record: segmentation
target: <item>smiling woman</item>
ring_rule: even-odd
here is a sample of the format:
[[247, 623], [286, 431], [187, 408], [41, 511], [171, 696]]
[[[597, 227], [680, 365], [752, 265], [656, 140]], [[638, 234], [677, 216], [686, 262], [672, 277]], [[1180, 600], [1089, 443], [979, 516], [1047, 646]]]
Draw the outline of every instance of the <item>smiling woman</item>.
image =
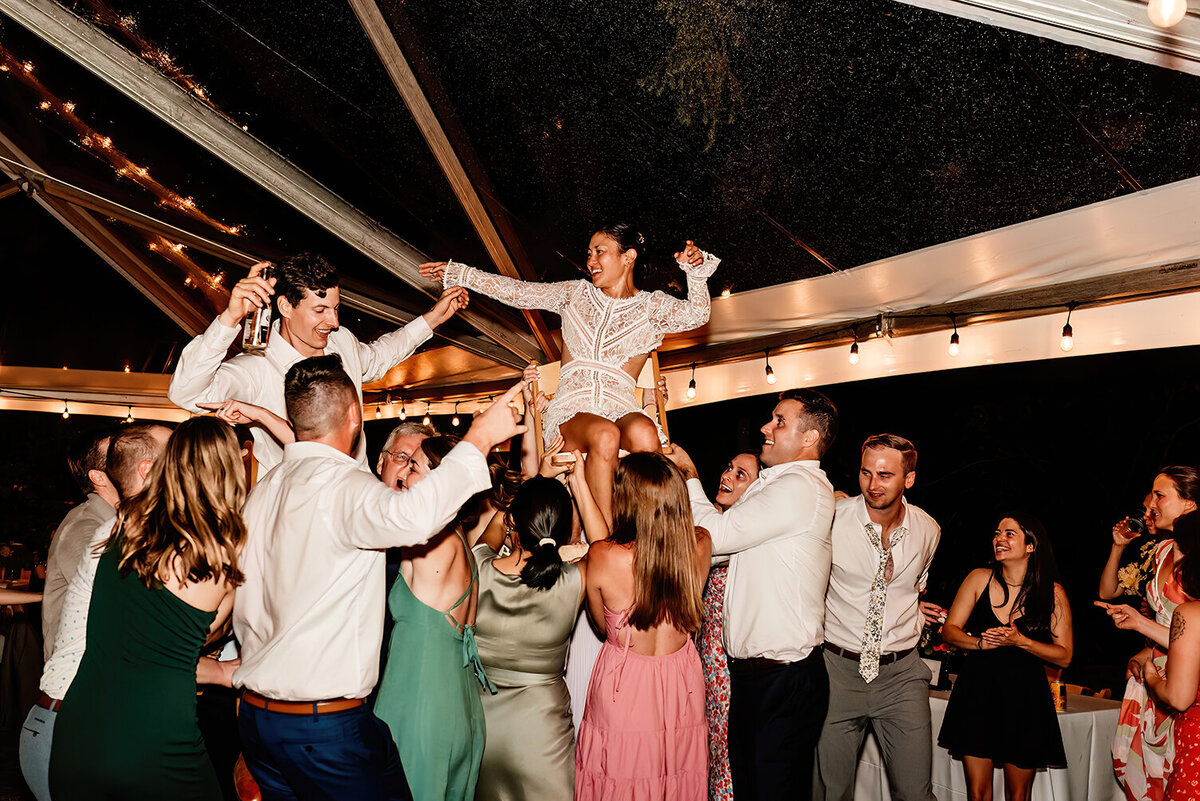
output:
[[1071, 612], [1065, 593], [1056, 580], [1056, 568], [1049, 540], [1040, 522], [1030, 516], [1016, 512], [1001, 519], [993, 536], [993, 566], [972, 571], [959, 589], [942, 632], [946, 642], [968, 651], [967, 659], [952, 692], [937, 742], [963, 760], [971, 799], [990, 799], [994, 766], [1004, 766], [1006, 799], [1027, 799], [1037, 768], [1066, 767], [1066, 759], [1050, 690], [1042, 664], [1066, 667], [1072, 658], [1073, 642]]
[[550, 283], [530, 283], [488, 273], [452, 261], [422, 264], [419, 269], [426, 278], [443, 281], [445, 287], [463, 286], [520, 309], [541, 309], [563, 315], [562, 366], [557, 391], [543, 418], [544, 439], [549, 442], [562, 432], [566, 451], [578, 450], [588, 455], [585, 472], [603, 516], [611, 523], [612, 484], [618, 451], [658, 452], [663, 434], [635, 399], [636, 379], [651, 351], [660, 345], [665, 334], [691, 330], [709, 321], [710, 299], [706, 281], [721, 261], [690, 242], [674, 258], [687, 275], [687, 299], [677, 299], [665, 293], [640, 291], [634, 286], [633, 273], [646, 238], [628, 221], [599, 225], [589, 241], [586, 266], [591, 280]]

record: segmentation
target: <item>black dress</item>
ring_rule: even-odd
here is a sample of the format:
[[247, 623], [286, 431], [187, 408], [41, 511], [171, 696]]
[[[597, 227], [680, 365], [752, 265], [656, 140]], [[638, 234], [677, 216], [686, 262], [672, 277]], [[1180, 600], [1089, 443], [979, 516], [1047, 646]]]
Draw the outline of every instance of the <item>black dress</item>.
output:
[[[1015, 646], [969, 652], [949, 699], [937, 743], [957, 757], [971, 756], [989, 759], [996, 764], [1010, 764], [1025, 769], [1066, 768], [1066, 758], [1051, 692], [1041, 659]], [[1005, 625], [996, 616], [990, 603], [990, 583], [979, 598], [964, 628], [970, 636], [978, 637], [987, 629]], [[1019, 617], [1016, 626], [1021, 629]]]

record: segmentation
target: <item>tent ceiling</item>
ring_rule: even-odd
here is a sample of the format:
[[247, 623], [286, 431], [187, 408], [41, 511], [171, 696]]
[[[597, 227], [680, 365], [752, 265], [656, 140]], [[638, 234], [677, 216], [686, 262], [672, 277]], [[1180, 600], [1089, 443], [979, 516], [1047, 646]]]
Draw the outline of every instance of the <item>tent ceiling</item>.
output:
[[[660, 267], [640, 281], [649, 288], [680, 289], [668, 253], [689, 236], [726, 258], [710, 287], [781, 292], [864, 264], [888, 262], [898, 276], [926, 269], [924, 259], [903, 254], [1200, 175], [1200, 138], [1195, 135], [1200, 83], [1189, 75], [888, 0], [861, 3], [692, 0], [604, 0], [565, 7], [550, 0], [379, 0], [378, 7], [496, 227], [507, 226], [539, 278], [575, 278], [591, 223], [599, 218], [632, 215], [643, 221]], [[162, 47], [228, 119], [420, 252], [497, 267], [348, 2], [319, 0], [292, 14], [267, 0], [189, 0], [185, 4], [115, 0], [106, 31], [129, 46], [128, 30]], [[386, 296], [385, 305], [350, 315], [346, 322], [365, 338], [428, 306], [429, 299], [12, 21], [1, 22], [0, 44], [18, 58], [36, 62], [39, 81], [59, 96], [77, 101], [79, 118], [110, 135], [136, 162], [222, 223], [244, 226], [242, 237], [228, 236], [170, 209], [79, 145], [77, 132], [36, 107], [37, 96], [15, 79], [0, 75], [0, 129], [58, 178], [244, 252], [272, 256], [307, 248], [330, 254], [364, 302]], [[19, 253], [18, 268], [44, 264], [61, 240], [33, 221], [29, 198], [0, 198], [0, 232], [9, 242], [36, 230], [45, 251]], [[145, 238], [122, 222], [106, 224], [173, 282], [185, 278], [179, 267], [145, 252]], [[57, 360], [9, 334], [3, 342], [5, 363], [49, 364]], [[520, 315], [492, 306], [486, 316], [533, 340]], [[206, 271], [239, 275], [224, 261], [192, 248], [189, 255]], [[668, 347], [708, 348], [743, 336], [723, 333], [713, 339], [678, 340]], [[80, 276], [105, 268], [95, 257], [75, 251]], [[91, 22], [99, 0], [76, 0], [67, 6]], [[780, 329], [830, 324], [791, 313]], [[470, 360], [460, 360], [448, 384], [468, 382]], [[98, 350], [92, 367], [114, 368], [114, 350]], [[461, 339], [481, 332], [458, 321], [447, 332]], [[171, 337], [171, 323], [155, 319], [155, 340]], [[117, 286], [91, 301], [130, 300]], [[33, 313], [5, 324], [17, 330], [37, 320]], [[424, 364], [405, 380], [433, 381]], [[214, 305], [192, 292], [205, 317]], [[122, 361], [141, 345], [121, 346]]]

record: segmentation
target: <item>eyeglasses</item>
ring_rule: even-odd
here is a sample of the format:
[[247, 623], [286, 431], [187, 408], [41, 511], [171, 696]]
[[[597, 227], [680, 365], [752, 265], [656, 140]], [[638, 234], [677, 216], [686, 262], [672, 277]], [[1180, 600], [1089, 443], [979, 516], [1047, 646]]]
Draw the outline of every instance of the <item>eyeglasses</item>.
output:
[[400, 462], [404, 462], [411, 461], [410, 454], [404, 451], [393, 451], [385, 449], [381, 452], [387, 455], [387, 456]]

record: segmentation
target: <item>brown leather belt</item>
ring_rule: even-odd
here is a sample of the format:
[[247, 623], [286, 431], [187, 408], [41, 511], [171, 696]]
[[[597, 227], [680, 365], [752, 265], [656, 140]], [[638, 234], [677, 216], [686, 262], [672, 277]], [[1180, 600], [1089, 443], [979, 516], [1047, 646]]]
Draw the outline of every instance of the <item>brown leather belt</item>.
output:
[[[862, 657], [860, 653], [841, 648], [831, 643], [827, 642], [823, 646], [825, 650], [853, 661], [860, 662]], [[879, 661], [879, 666], [884, 666], [895, 662], [905, 657], [914, 651], [914, 648], [909, 648], [901, 651], [881, 654]]]
[[312, 715], [327, 714], [346, 711], [360, 707], [365, 703], [365, 699], [334, 699], [310, 702], [302, 702], [282, 701], [270, 699], [248, 690], [242, 690], [242, 700], [254, 707], [271, 712], [294, 715]]
[[35, 703], [37, 706], [50, 711], [58, 711], [62, 704], [62, 700], [52, 698], [43, 692], [40, 692]]

